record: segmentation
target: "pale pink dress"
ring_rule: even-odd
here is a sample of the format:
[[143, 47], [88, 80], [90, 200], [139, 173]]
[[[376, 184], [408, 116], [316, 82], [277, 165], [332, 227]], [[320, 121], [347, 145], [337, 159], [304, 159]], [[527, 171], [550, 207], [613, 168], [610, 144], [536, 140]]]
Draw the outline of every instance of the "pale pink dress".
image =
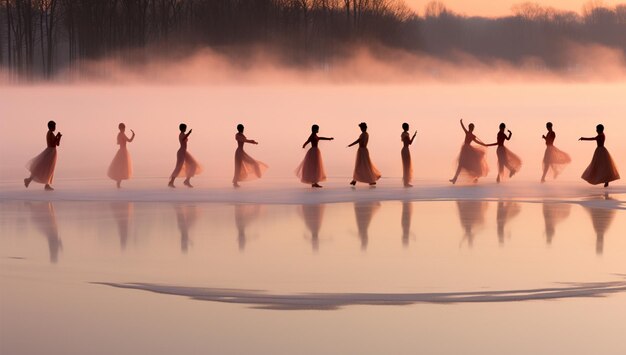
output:
[[489, 171], [485, 156], [486, 156], [485, 150], [480, 147], [473, 146], [471, 144], [476, 137], [473, 133], [467, 132], [466, 134], [464, 143], [461, 148], [458, 159], [458, 163], [463, 173], [468, 175], [470, 178], [475, 179], [486, 176]]
[[365, 183], [375, 183], [382, 175], [372, 162], [367, 147], [369, 136], [367, 132], [363, 132], [359, 138], [359, 147], [357, 151], [354, 171], [353, 176], [353, 180]]
[[504, 169], [505, 168], [509, 170], [511, 175], [517, 173], [521, 169], [522, 163], [521, 159], [514, 153], [504, 146], [504, 141], [506, 140], [506, 136], [504, 132], [499, 132], [497, 136], [497, 142], [498, 146], [496, 151], [498, 160], [499, 175], [503, 175]]
[[26, 168], [31, 172], [31, 176], [33, 181], [44, 184], [51, 184], [53, 179], [54, 172], [57, 159], [57, 150], [56, 148], [60, 143], [53, 131], [48, 131], [46, 137], [47, 147], [38, 155], [29, 161]]
[[595, 151], [591, 162], [581, 176], [587, 182], [594, 185], [604, 183], [606, 183], [620, 179], [620, 176], [616, 166], [611, 156], [608, 151], [604, 146], [605, 138], [605, 134], [601, 133], [594, 137], [597, 143], [597, 147]]
[[560, 150], [553, 145], [555, 140], [556, 136], [555, 132], [551, 131], [546, 136], [546, 149], [544, 155], [543, 162], [544, 166], [548, 166], [552, 171], [555, 178], [559, 175], [565, 166], [571, 162], [570, 156], [566, 153]]
[[172, 178], [184, 176], [187, 178], [190, 178], [202, 172], [202, 168], [199, 164], [187, 150], [187, 144], [188, 138], [186, 134], [181, 132], [179, 135], [180, 148], [177, 152], [177, 159], [175, 168], [171, 175]]
[[307, 152], [303, 160], [296, 170], [296, 175], [300, 178], [301, 182], [308, 184], [315, 184], [326, 180], [326, 174], [324, 168], [320, 149], [318, 147], [319, 137], [315, 134], [311, 134], [309, 141], [311, 143], [311, 147]]
[[403, 147], [401, 151], [401, 155], [403, 167], [403, 180], [404, 184], [408, 184], [411, 182], [413, 175], [413, 171], [410, 151], [409, 147], [410, 147], [411, 140], [410, 136], [408, 132], [403, 132], [401, 135], [401, 139], [403, 143]]
[[237, 133], [235, 137], [238, 144], [235, 154], [235, 168], [233, 180], [234, 183], [241, 181], [252, 180], [260, 178], [265, 170], [267, 170], [268, 166], [261, 162], [254, 159], [243, 150], [246, 139], [244, 133]]
[[129, 140], [123, 132], [119, 132], [117, 136], [117, 144], [120, 146], [109, 167], [107, 175], [113, 180], [117, 181], [130, 179], [132, 175], [132, 164], [131, 159], [129, 153], [127, 149], [127, 143]]

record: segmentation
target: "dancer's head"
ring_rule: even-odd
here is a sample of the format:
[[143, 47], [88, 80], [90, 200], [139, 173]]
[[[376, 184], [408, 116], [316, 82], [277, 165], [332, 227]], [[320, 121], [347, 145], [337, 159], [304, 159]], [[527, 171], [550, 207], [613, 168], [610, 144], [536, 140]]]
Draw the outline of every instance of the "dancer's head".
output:
[[317, 134], [319, 131], [319, 126], [317, 124], [313, 124], [311, 128], [312, 133], [313, 133]]
[[476, 126], [472, 123], [471, 122], [468, 126], [469, 132], [473, 132], [473, 131], [475, 127]]
[[499, 128], [502, 132], [506, 127], [507, 126], [503, 123], [500, 123]]
[[550, 131], [552, 130], [553, 126], [552, 122], [547, 122], [546, 124], [546, 128]]
[[183, 123], [182, 122], [179, 126], [179, 130], [184, 133], [186, 131], [187, 127], [187, 125]]
[[404, 131], [408, 131], [409, 129], [409, 124], [405, 122], [405, 123], [402, 124], [402, 127]]
[[243, 133], [244, 132], [244, 128], [243, 124], [238, 124], [237, 126], [237, 130], [239, 133]]
[[358, 125], [362, 132], [366, 132], [367, 130], [367, 124], [364, 122], [362, 122]]
[[121, 132], [124, 132], [125, 130], [125, 124], [123, 123], [119, 123], [118, 127]]
[[599, 133], [603, 133], [604, 129], [604, 126], [602, 124], [598, 124], [596, 127], [596, 132]]
[[50, 120], [47, 124], [48, 129], [52, 131], [55, 131], [56, 127], [56, 125], [55, 121]]

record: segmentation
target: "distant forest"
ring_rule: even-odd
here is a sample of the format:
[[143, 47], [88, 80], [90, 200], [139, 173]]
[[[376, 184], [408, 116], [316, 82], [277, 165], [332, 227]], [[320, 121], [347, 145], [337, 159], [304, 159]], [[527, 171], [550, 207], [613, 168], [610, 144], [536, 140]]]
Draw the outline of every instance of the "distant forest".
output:
[[452, 60], [457, 53], [465, 53], [486, 62], [497, 60], [518, 64], [531, 59], [550, 70], [561, 70], [573, 65], [561, 49], [569, 43], [600, 45], [616, 49], [626, 54], [626, 4], [608, 7], [597, 1], [587, 2], [579, 13], [564, 11], [531, 3], [515, 5], [510, 16], [496, 18], [470, 17], [455, 13], [438, 0], [427, 4], [422, 12], [414, 12], [401, 0], [0, 0], [0, 68], [16, 80], [52, 78], [61, 70], [79, 70], [83, 62], [113, 57], [129, 65], [139, 65], [150, 58], [175, 59], [206, 47], [232, 57], [234, 61], [245, 61], [247, 50], [271, 48], [283, 65], [302, 66], [322, 65], [349, 56], [356, 46], [397, 49]]

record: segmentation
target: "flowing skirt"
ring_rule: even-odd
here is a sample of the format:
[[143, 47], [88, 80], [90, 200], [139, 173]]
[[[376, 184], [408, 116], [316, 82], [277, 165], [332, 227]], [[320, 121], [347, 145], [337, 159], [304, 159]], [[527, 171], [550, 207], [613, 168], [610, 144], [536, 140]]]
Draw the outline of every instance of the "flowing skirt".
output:
[[118, 150], [111, 163], [108, 170], [108, 177], [116, 181], [125, 180], [129, 179], [132, 175], [132, 168], [131, 159], [127, 148], [123, 147]]
[[565, 166], [571, 162], [570, 156], [566, 153], [560, 150], [552, 145], [546, 147], [544, 156], [543, 161], [544, 166], [547, 166], [552, 169], [555, 178], [559, 175]]
[[57, 151], [55, 147], [48, 147], [38, 155], [29, 161], [27, 165], [27, 169], [31, 172], [31, 176], [33, 180], [39, 183], [46, 184], [52, 184], [53, 176], [57, 159]]
[[458, 164], [462, 171], [468, 175], [473, 179], [475, 179], [486, 176], [488, 173], [489, 169], [485, 158], [486, 154], [484, 149], [467, 144], [464, 144], [461, 149], [458, 160]]
[[597, 147], [595, 151], [591, 162], [584, 172], [581, 177], [589, 183], [594, 185], [609, 182], [620, 179], [618, 171], [613, 160], [608, 151], [605, 147]]
[[404, 184], [409, 184], [411, 181], [413, 176], [413, 172], [411, 158], [410, 151], [408, 147], [403, 147], [401, 151], [402, 162], [403, 166], [403, 180]]
[[326, 179], [326, 174], [324, 169], [323, 164], [321, 153], [318, 147], [311, 147], [307, 152], [303, 160], [296, 170], [296, 175], [300, 178], [301, 182], [308, 184], [313, 184], [327, 180]]
[[202, 172], [202, 168], [192, 155], [185, 150], [179, 149], [177, 153], [177, 160], [175, 168], [170, 177], [178, 177], [185, 176], [186, 178], [190, 178]]
[[267, 165], [254, 159], [249, 155], [242, 149], [237, 149], [235, 153], [235, 170], [233, 180], [233, 182], [252, 180], [256, 179], [261, 178], [263, 173], [268, 167]]
[[502, 173], [505, 167], [509, 170], [511, 175], [518, 172], [521, 169], [522, 163], [521, 159], [514, 153], [504, 146], [498, 146], [497, 150], [497, 154], [499, 169], [499, 173]]
[[360, 182], [367, 183], [375, 183], [381, 176], [381, 174], [374, 164], [372, 162], [370, 158], [368, 149], [363, 147], [359, 147], [357, 151], [356, 159], [353, 177], [353, 180]]

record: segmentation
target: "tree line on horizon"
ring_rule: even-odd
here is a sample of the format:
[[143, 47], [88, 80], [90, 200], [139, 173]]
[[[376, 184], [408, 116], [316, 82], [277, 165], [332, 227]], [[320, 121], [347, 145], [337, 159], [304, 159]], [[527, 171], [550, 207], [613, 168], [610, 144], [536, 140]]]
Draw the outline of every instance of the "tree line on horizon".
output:
[[586, 3], [580, 13], [555, 9], [528, 2], [513, 6], [511, 15], [502, 17], [470, 17], [453, 12], [438, 0], [427, 4], [422, 14], [412, 10], [401, 0], [0, 0], [0, 67], [13, 78], [20, 80], [49, 79], [62, 70], [80, 70], [82, 62], [107, 58], [116, 58], [129, 65], [136, 65], [155, 57], [174, 60], [201, 48], [210, 48], [245, 64], [247, 50], [270, 47], [284, 65], [305, 66], [332, 63], [332, 59], [348, 57], [355, 46], [369, 46], [384, 55], [384, 47], [449, 59], [456, 53], [465, 53], [484, 61], [503, 60], [516, 64], [533, 57], [547, 69], [563, 69], [573, 65], [562, 48], [569, 43], [600, 45], [616, 49], [626, 54], [626, 3], [609, 7], [596, 0]]

